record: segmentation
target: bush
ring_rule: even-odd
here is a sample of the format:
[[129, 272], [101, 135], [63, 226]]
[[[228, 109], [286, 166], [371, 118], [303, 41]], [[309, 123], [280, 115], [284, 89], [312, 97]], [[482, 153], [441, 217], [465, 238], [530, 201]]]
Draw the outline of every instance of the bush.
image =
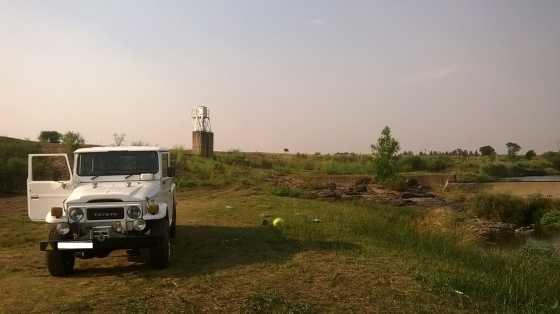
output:
[[433, 157], [429, 157], [427, 160], [427, 170], [432, 171], [441, 171], [445, 170], [449, 168], [453, 165], [453, 161], [450, 157], [446, 156], [437, 156]]
[[523, 198], [507, 194], [484, 194], [484, 193], [476, 196], [470, 200], [468, 207], [471, 213], [478, 217], [493, 220], [497, 220], [518, 225], [530, 224], [530, 221], [526, 220], [527, 215], [525, 211], [526, 209], [525, 202]]
[[508, 194], [490, 194], [482, 193], [472, 198], [467, 205], [470, 213], [478, 217], [493, 220], [497, 220], [518, 225], [523, 225], [538, 224], [543, 216], [549, 212], [556, 209], [560, 209], [560, 202], [554, 199], [546, 198], [541, 195], [532, 195], [526, 198], [515, 196]]
[[277, 196], [286, 197], [300, 197], [303, 195], [303, 191], [301, 189], [289, 187], [287, 186], [281, 186], [277, 187], [272, 188], [272, 194]]
[[389, 189], [397, 191], [405, 191], [409, 186], [409, 180], [401, 176], [395, 176], [395, 177], [387, 179], [382, 182], [382, 185]]
[[484, 175], [496, 178], [514, 177], [533, 176], [539, 176], [552, 174], [549, 168], [553, 165], [551, 163], [545, 160], [530, 160], [532, 161], [509, 162], [500, 162], [488, 163], [481, 166], [480, 173]]
[[25, 191], [26, 187], [27, 171], [27, 154], [36, 153], [40, 152], [40, 146], [35, 143], [0, 143], [0, 192], [18, 192]]
[[428, 156], [408, 155], [404, 155], [400, 157], [398, 163], [398, 167], [401, 172], [422, 171], [432, 171], [437, 172], [445, 170], [449, 168], [453, 165], [453, 161], [450, 157], [446, 156]]
[[548, 212], [544, 214], [540, 220], [540, 225], [548, 229], [560, 230], [560, 210], [555, 209]]
[[411, 155], [404, 155], [406, 156], [401, 156], [398, 162], [398, 167], [400, 171], [405, 172], [418, 171], [422, 171], [427, 169], [427, 163], [425, 159], [419, 156]]
[[508, 177], [509, 175], [509, 170], [507, 166], [503, 163], [488, 163], [490, 164], [485, 164], [481, 166], [480, 171], [481, 174], [486, 176], [499, 178]]
[[556, 169], [556, 170], [560, 170], [560, 152], [545, 152], [547, 153], [543, 154], [544, 159], [551, 163], [552, 167]]

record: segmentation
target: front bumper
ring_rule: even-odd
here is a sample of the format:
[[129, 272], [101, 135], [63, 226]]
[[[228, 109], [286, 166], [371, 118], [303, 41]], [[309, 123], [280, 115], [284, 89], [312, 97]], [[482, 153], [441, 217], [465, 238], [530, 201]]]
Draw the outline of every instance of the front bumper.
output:
[[149, 248], [158, 244], [161, 238], [152, 236], [135, 236], [133, 237], [112, 238], [104, 239], [103, 241], [95, 240], [48, 240], [40, 242], [40, 251], [53, 251], [57, 250], [72, 251], [78, 251], [102, 249], [108, 249], [112, 250], [123, 249], [132, 249]]

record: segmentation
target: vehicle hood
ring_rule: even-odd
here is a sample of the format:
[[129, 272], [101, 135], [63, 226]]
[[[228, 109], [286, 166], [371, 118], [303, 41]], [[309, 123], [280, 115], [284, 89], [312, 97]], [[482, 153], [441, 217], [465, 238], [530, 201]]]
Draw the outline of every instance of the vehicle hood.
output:
[[79, 184], [72, 192], [66, 200], [69, 203], [84, 203], [95, 200], [112, 199], [116, 199], [128, 202], [144, 201], [147, 198], [152, 198], [156, 195], [160, 188], [160, 181], [131, 181], [130, 183], [126, 182], [107, 182], [87, 183]]

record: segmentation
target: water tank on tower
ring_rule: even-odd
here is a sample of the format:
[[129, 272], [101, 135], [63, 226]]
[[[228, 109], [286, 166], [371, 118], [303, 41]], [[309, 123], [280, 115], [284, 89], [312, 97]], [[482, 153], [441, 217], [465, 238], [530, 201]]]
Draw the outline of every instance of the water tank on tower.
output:
[[193, 126], [192, 141], [192, 152], [201, 156], [207, 157], [211, 157], [213, 154], [213, 133], [211, 128], [210, 119], [209, 109], [205, 106], [201, 105], [194, 109], [192, 113]]

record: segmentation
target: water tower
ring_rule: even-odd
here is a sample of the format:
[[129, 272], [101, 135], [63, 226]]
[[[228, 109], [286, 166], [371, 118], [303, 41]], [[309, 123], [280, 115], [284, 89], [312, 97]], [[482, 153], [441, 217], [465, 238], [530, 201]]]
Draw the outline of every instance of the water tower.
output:
[[194, 109], [192, 113], [193, 126], [192, 141], [192, 153], [205, 157], [211, 157], [213, 154], [213, 133], [211, 129], [209, 110], [206, 106], [201, 105]]

